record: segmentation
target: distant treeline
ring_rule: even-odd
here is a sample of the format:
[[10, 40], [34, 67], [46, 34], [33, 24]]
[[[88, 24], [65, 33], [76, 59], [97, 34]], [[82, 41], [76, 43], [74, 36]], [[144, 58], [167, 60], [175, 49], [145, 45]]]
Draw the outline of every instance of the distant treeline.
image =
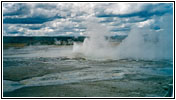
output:
[[[26, 45], [33, 45], [37, 44], [44, 45], [73, 45], [73, 42], [83, 42], [85, 38], [89, 38], [90, 37], [82, 36], [75, 37], [73, 36], [3, 36], [3, 43], [5, 44], [22, 43]], [[108, 37], [106, 36], [105, 38], [111, 41], [119, 41], [123, 40], [126, 36], [114, 36]]]
[[85, 38], [84, 36], [75, 37], [71, 36], [52, 36], [54, 37], [48, 36], [49, 37], [45, 36], [3, 36], [3, 42], [4, 44], [9, 43], [24, 43], [28, 45], [40, 44], [43, 45], [41, 44], [50, 45], [56, 44], [61, 45], [72, 45], [74, 40], [75, 43], [76, 42], [83, 42]]

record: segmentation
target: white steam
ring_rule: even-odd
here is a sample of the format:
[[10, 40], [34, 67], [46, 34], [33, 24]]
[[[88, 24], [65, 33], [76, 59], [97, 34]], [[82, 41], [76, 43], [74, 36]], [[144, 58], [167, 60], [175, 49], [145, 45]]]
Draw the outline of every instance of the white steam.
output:
[[87, 26], [87, 31], [86, 35], [89, 36], [84, 40], [83, 44], [74, 43], [73, 50], [74, 53], [78, 55], [76, 56], [84, 56], [91, 59], [93, 58], [94, 59], [102, 59], [106, 58], [107, 59], [111, 59], [113, 57], [112, 53], [114, 53], [115, 48], [113, 48], [110, 44], [105, 38], [105, 36], [107, 36], [109, 32], [107, 28], [104, 26], [100, 24], [95, 20], [91, 18], [91, 19], [88, 20], [86, 24]]
[[157, 60], [160, 59], [172, 59], [173, 55], [173, 17], [170, 15], [166, 15], [159, 18], [160, 19], [155, 18], [155, 21], [159, 22], [160, 26], [160, 30], [154, 30], [150, 28], [150, 26], [155, 23], [151, 23], [143, 27], [139, 27], [133, 26], [127, 38], [122, 41], [119, 45], [113, 45], [112, 43], [105, 39], [105, 35], [106, 37], [111, 32], [106, 28], [107, 27], [99, 24], [99, 23], [92, 19], [88, 21], [87, 26], [87, 33], [86, 33], [88, 37], [84, 40], [83, 44], [80, 44], [74, 43], [73, 49], [73, 53], [77, 56], [85, 57], [89, 59], [129, 59], [127, 58], [134, 59]]

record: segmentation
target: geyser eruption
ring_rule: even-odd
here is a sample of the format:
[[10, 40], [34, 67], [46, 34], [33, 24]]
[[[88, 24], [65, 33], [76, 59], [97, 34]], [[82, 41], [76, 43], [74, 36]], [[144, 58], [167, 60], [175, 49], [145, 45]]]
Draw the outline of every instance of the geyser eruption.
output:
[[87, 28], [87, 29], [86, 33], [87, 37], [84, 41], [83, 44], [74, 43], [73, 50], [74, 53], [78, 56], [87, 57], [85, 58], [92, 59], [112, 59], [113, 55], [112, 53], [114, 53], [114, 49], [110, 44], [105, 38], [106, 35], [107, 37], [109, 32], [108, 29], [106, 27], [100, 24], [95, 20], [91, 18], [91, 19], [88, 20], [86, 24]]
[[119, 45], [114, 45], [106, 39], [105, 40], [105, 36], [109, 36], [110, 31], [105, 27], [107, 26], [102, 25], [96, 21], [92, 19], [88, 21], [87, 26], [87, 31], [86, 33], [87, 37], [82, 44], [80, 44], [74, 43], [73, 49], [73, 53], [78, 56], [80, 56], [89, 59], [133, 59], [140, 60], [138, 59], [147, 60], [152, 60], [167, 59], [172, 60], [173, 56], [173, 22], [172, 18], [173, 19], [171, 15], [166, 15], [158, 19], [159, 23], [160, 21], [160, 29], [158, 30], [154, 30], [150, 28], [150, 25], [142, 27], [142, 28], [134, 26], [132, 26], [131, 30], [128, 35], [128, 37], [123, 40]]
[[119, 58], [123, 58], [140, 59], [152, 60], [167, 59], [172, 60], [173, 58], [173, 19], [172, 21], [173, 17], [170, 15], [166, 15], [157, 20], [160, 22], [160, 30], [156, 30], [150, 29], [150, 26], [146, 26], [141, 28], [135, 27], [132, 28], [128, 37], [124, 40], [122, 42], [117, 48], [117, 55]]

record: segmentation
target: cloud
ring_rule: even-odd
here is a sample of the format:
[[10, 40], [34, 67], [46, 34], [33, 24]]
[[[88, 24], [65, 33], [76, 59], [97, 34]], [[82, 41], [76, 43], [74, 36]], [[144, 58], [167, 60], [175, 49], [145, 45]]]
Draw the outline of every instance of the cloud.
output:
[[8, 4], [10, 3], [4, 3], [3, 12], [3, 23], [6, 24], [40, 24], [50, 21], [55, 20], [53, 19], [64, 18], [55, 12], [49, 9], [56, 7], [55, 6], [48, 4], [46, 6], [43, 4], [30, 4], [18, 3], [10, 4], [12, 3]]
[[4, 18], [6, 16], [16, 16], [25, 15], [29, 13], [30, 13], [30, 9], [29, 5], [20, 3], [18, 4], [8, 3], [4, 3], [3, 6], [3, 14]]
[[157, 16], [161, 16], [166, 13], [172, 13], [172, 4], [146, 4], [148, 3], [144, 4], [133, 4], [123, 3], [121, 4], [114, 4], [109, 8], [105, 9], [104, 12], [98, 13], [95, 15], [98, 17], [121, 17], [119, 18], [128, 17], [133, 17], [137, 16], [142, 17], [150, 17], [155, 15]]
[[[133, 26], [139, 27], [143, 27], [147, 26], [154, 30], [158, 30], [162, 29], [161, 20], [157, 20], [165, 16], [173, 16], [173, 3], [3, 3], [3, 27], [4, 25], [3, 31], [4, 31], [3, 35], [26, 35], [26, 36], [30, 35], [34, 36], [35, 35], [71, 35], [83, 35], [86, 33], [87, 29], [86, 25], [90, 18], [94, 18], [100, 24], [102, 24], [109, 28], [109, 34], [126, 34], [130, 31]], [[149, 21], [153, 20], [152, 22], [147, 24], [147, 22], [151, 22]]]
[[4, 18], [3, 21], [4, 24], [41, 24], [45, 22], [51, 21], [57, 18], [63, 18], [59, 16], [56, 16], [48, 18], [43, 16], [37, 16], [39, 17], [34, 17], [20, 18]]
[[123, 28], [113, 29], [111, 31], [115, 32], [124, 31], [130, 31], [130, 28], [128, 27]]

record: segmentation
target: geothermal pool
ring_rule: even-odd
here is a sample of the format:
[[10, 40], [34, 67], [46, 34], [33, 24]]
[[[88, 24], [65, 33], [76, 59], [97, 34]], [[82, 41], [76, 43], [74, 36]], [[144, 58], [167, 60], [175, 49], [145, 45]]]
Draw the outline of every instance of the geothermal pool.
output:
[[3, 96], [6, 97], [64, 97], [163, 97], [169, 90], [168, 84], [172, 83], [173, 77], [173, 64], [172, 60], [164, 59], [153, 60], [127, 59], [93, 59], [88, 57], [82, 56], [78, 53], [73, 52], [73, 45], [68, 46], [46, 45], [32, 45], [19, 48], [12, 48], [4, 49], [3, 54]]

